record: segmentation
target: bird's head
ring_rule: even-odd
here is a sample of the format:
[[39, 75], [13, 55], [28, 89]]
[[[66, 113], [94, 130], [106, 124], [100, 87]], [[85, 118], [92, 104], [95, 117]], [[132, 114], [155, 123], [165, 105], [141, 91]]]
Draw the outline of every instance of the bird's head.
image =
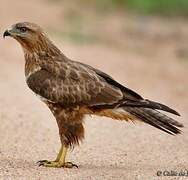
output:
[[53, 44], [52, 43], [46, 36], [43, 31], [41, 27], [36, 24], [27, 22], [21, 22], [13, 25], [8, 29], [4, 32], [3, 37], [9, 36], [15, 39], [20, 43], [24, 50], [31, 52], [41, 51], [45, 51], [48, 49], [49, 51], [50, 46], [53, 46], [53, 48], [55, 48]]
[[20, 40], [25, 39], [31, 40], [35, 37], [41, 33], [43, 33], [41, 28], [37, 25], [33, 23], [25, 22], [20, 22], [22, 23], [17, 23], [13, 25], [8, 29], [4, 32], [3, 37], [10, 36], [16, 39], [16, 40]]

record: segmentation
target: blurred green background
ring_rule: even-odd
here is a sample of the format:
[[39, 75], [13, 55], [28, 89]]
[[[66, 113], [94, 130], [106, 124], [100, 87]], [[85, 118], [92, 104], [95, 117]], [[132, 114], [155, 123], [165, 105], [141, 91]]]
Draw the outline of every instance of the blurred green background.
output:
[[[98, 8], [104, 8], [108, 7], [109, 10], [116, 9], [128, 10], [133, 12], [146, 14], [159, 15], [169, 15], [173, 16], [176, 15], [180, 15], [187, 16], [188, 14], [188, 1], [186, 0], [89, 0], [95, 2]], [[86, 3], [89, 1], [83, 0]]]
[[50, 4], [57, 5], [62, 8], [63, 20], [64, 26], [58, 27], [49, 27], [50, 32], [65, 40], [71, 41], [75, 43], [84, 44], [86, 43], [103, 44], [119, 49], [131, 50], [135, 53], [143, 53], [141, 54], [155, 53], [161, 50], [165, 45], [165, 49], [171, 42], [172, 51], [181, 59], [187, 60], [188, 52], [186, 44], [186, 40], [188, 36], [187, 30], [188, 28], [187, 22], [188, 10], [188, 0], [79, 0], [75, 1], [53, 0], [44, 0]]

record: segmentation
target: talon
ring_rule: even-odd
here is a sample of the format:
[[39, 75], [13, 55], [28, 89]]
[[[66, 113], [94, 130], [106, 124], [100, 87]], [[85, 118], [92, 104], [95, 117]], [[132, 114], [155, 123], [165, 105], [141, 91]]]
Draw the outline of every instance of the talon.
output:
[[64, 147], [62, 146], [55, 161], [41, 160], [36, 163], [40, 166], [48, 167], [61, 168], [71, 168], [75, 167], [78, 168], [78, 166], [77, 165], [72, 163], [73, 162], [65, 162], [65, 159], [67, 151], [67, 147]]
[[70, 162], [67, 162], [63, 163], [59, 161], [60, 162], [54, 161], [41, 160], [41, 161], [36, 162], [39, 163], [39, 166], [51, 167], [62, 168], [60, 167], [65, 168], [71, 168], [75, 167], [78, 168], [78, 166], [77, 165]]
[[45, 162], [49, 162], [46, 160], [41, 160], [36, 162], [38, 164], [40, 164]]
[[43, 163], [40, 163], [38, 166], [41, 167], [39, 166], [43, 166]]
[[41, 160], [37, 162], [38, 166], [45, 166], [45, 164], [50, 164], [51, 162], [47, 160]]
[[71, 162], [66, 162], [64, 165], [65, 168], [71, 168], [75, 167], [78, 168], [78, 165], [74, 164]]
[[59, 167], [59, 163], [55, 161], [42, 160], [37, 162], [38, 164], [39, 162], [39, 166], [52, 167]]
[[73, 167], [79, 168], [78, 167], [78, 165], [74, 164], [71, 162], [66, 162], [68, 163]]

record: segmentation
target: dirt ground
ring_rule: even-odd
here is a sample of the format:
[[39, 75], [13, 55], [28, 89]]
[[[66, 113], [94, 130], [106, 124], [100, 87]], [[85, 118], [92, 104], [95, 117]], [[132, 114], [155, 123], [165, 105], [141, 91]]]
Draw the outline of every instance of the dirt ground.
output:
[[[174, 137], [142, 123], [130, 124], [99, 117], [87, 117], [85, 121], [86, 136], [82, 145], [74, 149], [69, 155], [68, 159], [78, 164], [79, 169], [54, 169], [37, 166], [36, 161], [43, 159], [54, 159], [60, 146], [57, 126], [55, 120], [45, 105], [36, 98], [26, 85], [24, 75], [24, 60], [21, 48], [14, 40], [0, 38], [0, 144], [0, 179], [106, 179], [142, 179], [146, 180], [161, 179], [161, 176], [157, 176], [157, 171], [172, 171], [179, 172], [188, 170], [188, 120], [188, 30], [188, 23], [184, 20], [177, 19], [173, 20], [154, 18], [123, 17], [115, 14], [106, 16], [98, 21], [91, 12], [84, 21], [86, 23], [84, 31], [95, 34], [95, 41], [82, 43], [66, 40], [60, 34], [66, 27], [65, 13], [69, 7], [75, 9], [74, 5], [68, 6], [67, 4], [55, 3], [48, 1], [26, 1], [20, 0], [16, 1], [6, 0], [0, 0], [0, 29], [1, 35], [9, 25], [19, 21], [31, 21], [40, 24], [49, 32], [51, 38], [63, 51], [70, 58], [89, 64], [102, 70], [109, 74], [126, 86], [135, 90], [146, 98], [161, 102], [171, 106], [180, 112], [181, 118], [172, 116], [185, 124], [182, 134]], [[187, 179], [187, 177], [173, 176], [166, 176], [165, 179]], [[83, 15], [86, 11], [81, 11]], [[121, 27], [122, 23], [126, 27]]]

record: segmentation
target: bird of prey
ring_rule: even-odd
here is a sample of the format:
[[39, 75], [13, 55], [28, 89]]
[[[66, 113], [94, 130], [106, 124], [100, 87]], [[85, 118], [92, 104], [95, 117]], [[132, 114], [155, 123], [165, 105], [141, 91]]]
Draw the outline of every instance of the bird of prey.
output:
[[4, 32], [3, 36], [10, 36], [17, 40], [20, 43], [24, 53], [25, 61], [25, 75], [27, 84], [32, 91], [47, 105], [53, 114], [57, 122], [61, 143], [61, 148], [55, 160], [51, 161], [45, 160], [39, 161], [39, 165], [47, 167], [55, 167], [72, 168], [78, 165], [65, 161], [68, 148], [71, 148], [79, 144], [84, 137], [84, 133], [83, 120], [85, 115], [90, 114], [90, 115], [105, 116], [117, 120], [133, 121], [138, 120], [146, 123], [165, 132], [173, 135], [178, 134], [181, 132], [180, 128], [184, 125], [158, 111], [160, 110], [165, 111], [179, 116], [178, 112], [163, 104], [145, 99], [137, 93], [119, 83], [106, 73], [85, 64], [71, 60], [62, 53], [48, 38], [40, 26], [33, 23], [25, 22], [21, 22], [13, 25]]

